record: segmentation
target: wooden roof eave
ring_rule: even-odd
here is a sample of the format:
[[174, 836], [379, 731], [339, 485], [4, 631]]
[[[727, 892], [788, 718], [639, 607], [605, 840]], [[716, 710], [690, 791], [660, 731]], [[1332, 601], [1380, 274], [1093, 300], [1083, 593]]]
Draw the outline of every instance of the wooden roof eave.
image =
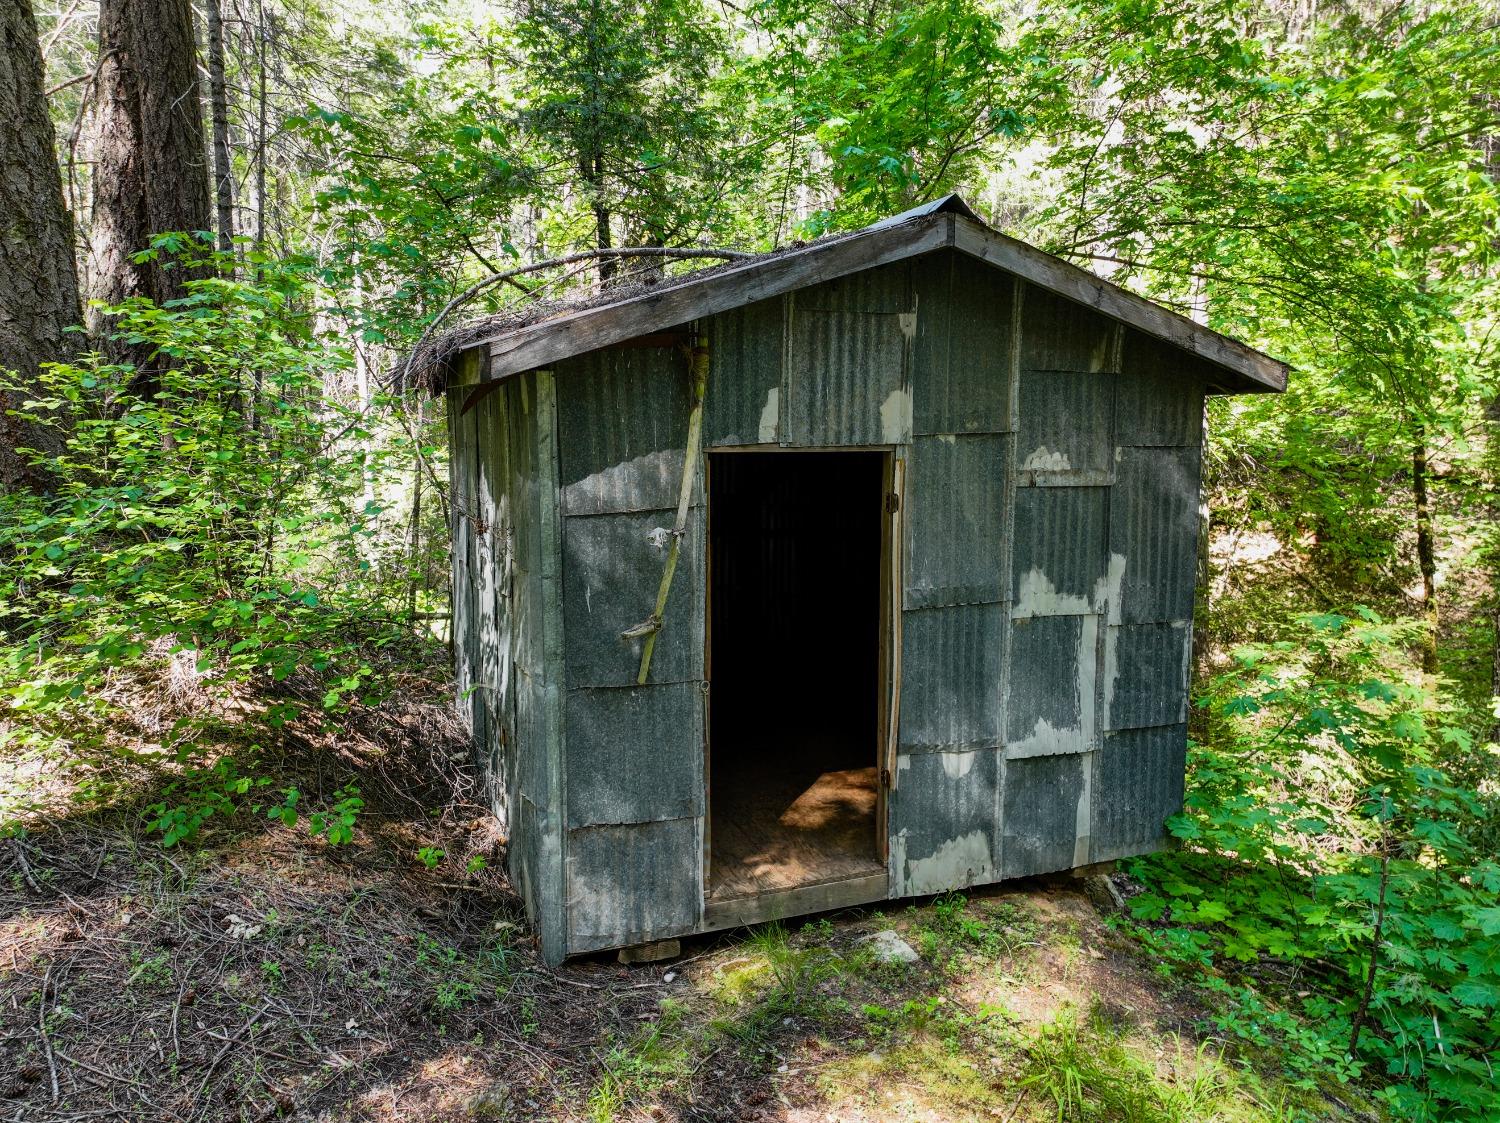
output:
[[878, 266], [951, 247], [1195, 355], [1224, 372], [1223, 392], [1280, 392], [1286, 387], [1288, 366], [1241, 343], [1018, 240], [999, 234], [961, 212], [945, 210], [879, 224], [840, 239], [749, 262], [610, 303], [585, 308], [471, 343], [453, 364], [449, 385], [462, 386], [497, 381], [646, 334]]
[[1227, 377], [1223, 390], [1234, 393], [1281, 392], [1286, 389], [1289, 366], [1231, 337], [1222, 334], [1061, 259], [961, 216], [954, 216], [956, 249], [1015, 275], [1039, 287], [1076, 302], [1196, 356], [1221, 369]]
[[[951, 245], [953, 236], [952, 216], [946, 213], [921, 216], [886, 227], [856, 232], [847, 237], [713, 271], [710, 275], [610, 303], [584, 308], [473, 343], [457, 364], [450, 386], [500, 380], [632, 338], [850, 274]], [[465, 361], [474, 350], [482, 351], [484, 362]]]

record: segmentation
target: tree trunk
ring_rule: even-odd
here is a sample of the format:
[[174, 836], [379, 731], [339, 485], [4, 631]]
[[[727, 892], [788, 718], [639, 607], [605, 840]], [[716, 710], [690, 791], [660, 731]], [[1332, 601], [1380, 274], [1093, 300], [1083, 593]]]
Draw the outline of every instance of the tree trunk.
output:
[[[90, 296], [111, 305], [139, 295], [160, 304], [183, 295], [184, 271], [164, 269], [159, 261], [135, 262], [131, 256], [149, 245], [153, 236], [174, 231], [199, 232], [210, 228], [210, 194], [191, 7], [188, 0], [99, 0], [100, 67], [96, 105], [92, 121], [93, 195], [90, 259]], [[113, 360], [137, 365], [136, 390], [151, 394], [158, 383], [150, 369], [150, 349], [107, 338], [108, 325], [94, 322], [99, 347]]]
[[220, 0], [205, 0], [208, 57], [209, 95], [213, 148], [213, 170], [217, 244], [223, 254], [233, 253], [234, 221], [234, 178], [230, 147], [225, 55]]
[[[23, 385], [35, 378], [40, 363], [65, 359], [73, 349], [64, 330], [80, 320], [71, 220], [64, 202], [35, 21], [29, 0], [0, 0], [0, 370], [16, 371]], [[30, 447], [54, 457], [61, 449], [61, 436], [54, 430], [32, 426], [8, 413], [24, 396], [0, 391], [0, 490], [20, 486], [43, 488], [49, 483], [45, 473], [33, 467], [17, 449]]]
[[1417, 558], [1423, 586], [1423, 613], [1427, 624], [1422, 653], [1424, 673], [1435, 674], [1438, 670], [1438, 632], [1439, 616], [1436, 589], [1436, 569], [1431, 507], [1428, 489], [1429, 470], [1425, 431], [1419, 426], [1413, 452], [1412, 482], [1415, 505], [1416, 539]]

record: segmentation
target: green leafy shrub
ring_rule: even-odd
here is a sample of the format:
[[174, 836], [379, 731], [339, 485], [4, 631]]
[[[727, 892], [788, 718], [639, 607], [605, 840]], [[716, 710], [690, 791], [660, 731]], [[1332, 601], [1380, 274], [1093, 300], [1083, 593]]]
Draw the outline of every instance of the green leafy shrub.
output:
[[[1482, 793], [1454, 782], [1447, 762], [1478, 752], [1459, 714], [1423, 687], [1397, 678], [1407, 634], [1366, 612], [1356, 619], [1332, 615], [1305, 618], [1298, 640], [1240, 652], [1238, 668], [1213, 683], [1208, 702], [1210, 738], [1192, 747], [1186, 812], [1168, 824], [1185, 849], [1135, 862], [1134, 870], [1150, 888], [1131, 902], [1139, 932], [1170, 966], [1203, 968], [1206, 986], [1222, 995], [1218, 1025], [1253, 1045], [1281, 1045], [1304, 1084], [1369, 1076], [1392, 1111], [1404, 1119], [1492, 1119], [1500, 1116], [1500, 1090], [1491, 1068], [1500, 1058], [1500, 862], [1476, 844], [1493, 814]], [[1292, 978], [1283, 1003], [1267, 1002], [1268, 982]]]
[[[105, 362], [98, 354], [45, 369], [22, 407], [36, 422], [57, 426], [66, 440], [63, 456], [47, 462], [56, 486], [49, 495], [15, 490], [0, 496], [0, 693], [35, 740], [82, 717], [108, 717], [107, 688], [115, 675], [163, 665], [191, 680], [194, 689], [255, 701], [241, 709], [272, 730], [305, 708], [281, 685], [298, 674], [320, 684], [322, 709], [338, 712], [380, 693], [377, 653], [412, 641], [395, 605], [405, 600], [406, 537], [380, 496], [396, 493], [395, 474], [418, 450], [386, 432], [374, 450], [375, 409], [391, 402], [348, 400], [338, 391], [353, 361], [311, 263], [248, 257], [254, 279], [235, 279], [228, 259], [170, 234], [146, 253], [194, 270], [185, 297], [158, 307], [141, 298], [106, 311], [116, 335], [147, 348], [153, 359], [142, 369]], [[168, 843], [193, 838], [207, 818], [224, 815], [259, 784], [235, 771], [204, 775], [191, 721], [167, 737], [186, 778], [147, 814]], [[348, 841], [359, 807], [357, 794], [346, 791], [305, 820], [332, 842]], [[299, 813], [291, 796], [272, 815], [291, 825]]]

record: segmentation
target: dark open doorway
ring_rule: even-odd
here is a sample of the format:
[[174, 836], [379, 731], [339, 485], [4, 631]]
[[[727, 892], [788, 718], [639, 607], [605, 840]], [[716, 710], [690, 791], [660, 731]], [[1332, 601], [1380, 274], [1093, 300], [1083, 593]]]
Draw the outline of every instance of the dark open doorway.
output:
[[709, 461], [710, 598], [709, 881], [711, 899], [738, 898], [877, 873], [884, 868], [877, 838], [882, 684], [883, 501], [888, 457], [877, 451], [713, 453]]

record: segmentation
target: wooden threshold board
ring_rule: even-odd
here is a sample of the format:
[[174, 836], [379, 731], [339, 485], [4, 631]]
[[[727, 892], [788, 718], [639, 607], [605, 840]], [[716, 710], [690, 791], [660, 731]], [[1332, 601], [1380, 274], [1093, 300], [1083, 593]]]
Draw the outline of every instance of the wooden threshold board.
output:
[[706, 901], [704, 912], [704, 922], [699, 931], [706, 932], [751, 925], [792, 916], [806, 915], [864, 904], [886, 899], [889, 889], [888, 871], [882, 870], [862, 876], [828, 881], [741, 897]]

